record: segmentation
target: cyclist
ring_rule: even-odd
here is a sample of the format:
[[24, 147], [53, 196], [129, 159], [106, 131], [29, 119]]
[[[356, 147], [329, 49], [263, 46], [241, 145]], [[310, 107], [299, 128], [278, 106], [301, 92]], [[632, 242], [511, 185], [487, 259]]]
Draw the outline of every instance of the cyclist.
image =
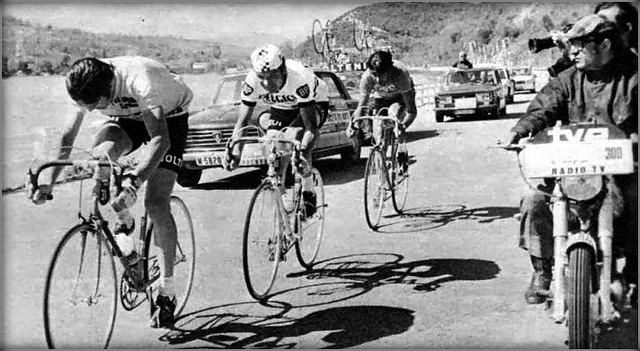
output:
[[[326, 117], [328, 107], [327, 88], [325, 83], [315, 75], [312, 69], [305, 67], [301, 62], [285, 59], [276, 45], [269, 44], [256, 48], [251, 55], [251, 62], [252, 68], [247, 75], [243, 84], [240, 113], [232, 135], [233, 140], [241, 137], [241, 128], [245, 127], [256, 106], [257, 101], [261, 100], [270, 106], [270, 124], [267, 131], [267, 136], [273, 135], [286, 127], [295, 127], [289, 130], [295, 134], [286, 136], [293, 137], [301, 142], [301, 151], [302, 163], [306, 165], [303, 171], [302, 194], [308, 217], [315, 213], [316, 195], [313, 191], [313, 183], [311, 170], [312, 162], [312, 151], [314, 143], [318, 136], [318, 120]], [[242, 143], [238, 143], [232, 150], [228, 150], [226, 162], [228, 171], [237, 168], [242, 150]], [[316, 104], [324, 112], [317, 117]], [[282, 165], [281, 172], [285, 171], [287, 167]], [[323, 99], [322, 103], [316, 102]], [[304, 133], [299, 133], [302, 128]]]
[[[415, 90], [413, 81], [409, 72], [402, 64], [393, 61], [391, 52], [381, 50], [373, 53], [367, 61], [367, 69], [363, 74], [360, 81], [360, 98], [354, 118], [360, 117], [364, 107], [368, 105], [369, 95], [373, 96], [373, 110], [377, 111], [382, 108], [386, 107], [400, 119], [400, 128], [403, 133], [413, 122], [417, 115], [417, 109], [415, 101]], [[365, 123], [351, 123], [347, 129], [347, 135], [351, 138], [370, 139], [372, 128], [368, 121], [361, 121]], [[405, 169], [408, 164], [408, 155], [401, 153], [399, 159]], [[362, 133], [367, 135], [356, 135]]]
[[[136, 226], [128, 209], [137, 199], [136, 193], [142, 183], [148, 181], [144, 204], [155, 227], [155, 243], [163, 253], [162, 267], [159, 292], [151, 318], [151, 326], [157, 328], [171, 325], [176, 304], [173, 277], [173, 267], [176, 249], [176, 227], [170, 212], [170, 196], [180, 168], [188, 130], [188, 106], [194, 96], [189, 87], [163, 65], [151, 59], [135, 56], [125, 56], [105, 59], [84, 58], [74, 62], [66, 76], [66, 88], [77, 109], [61, 135], [59, 157], [64, 159], [68, 157], [86, 113], [97, 109], [109, 117], [95, 137], [94, 148], [96, 155], [105, 155], [114, 160], [131, 152], [146, 142], [148, 148], [132, 171], [126, 173], [122, 182], [122, 192], [113, 196], [112, 205], [118, 217], [114, 233], [120, 247], [128, 243], [131, 248], [133, 239], [128, 236]], [[30, 199], [38, 205], [45, 202], [61, 170], [57, 168], [50, 174], [50, 179], [33, 192]]]

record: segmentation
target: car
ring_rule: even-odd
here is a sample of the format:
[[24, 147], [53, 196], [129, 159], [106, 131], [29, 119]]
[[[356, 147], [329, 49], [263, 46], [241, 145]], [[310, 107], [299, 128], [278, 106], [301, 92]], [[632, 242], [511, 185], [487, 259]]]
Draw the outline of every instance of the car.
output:
[[[446, 73], [442, 78], [442, 86], [435, 96], [435, 104], [434, 106], [436, 122], [443, 122], [445, 116], [454, 117], [465, 115], [488, 114], [498, 118], [506, 114], [506, 87], [502, 84], [500, 75], [497, 68], [488, 68], [457, 69], [453, 69]], [[480, 78], [483, 74], [487, 76], [487, 81], [481, 81]]]
[[[182, 169], [178, 177], [178, 184], [184, 187], [192, 187], [199, 183], [203, 170], [214, 168], [222, 168], [225, 155], [225, 147], [232, 134], [238, 115], [241, 103], [240, 99], [242, 84], [248, 71], [244, 71], [231, 74], [227, 74], [222, 77], [214, 94], [211, 105], [199, 111], [193, 112], [189, 118], [189, 129], [183, 159]], [[313, 158], [318, 158], [339, 154], [344, 162], [357, 162], [360, 158], [361, 144], [347, 137], [345, 131], [357, 106], [357, 101], [352, 98], [340, 78], [332, 71], [321, 69], [314, 69], [314, 73], [328, 85], [330, 103], [328, 116], [320, 129], [320, 134], [314, 148]], [[266, 170], [266, 162], [258, 144], [247, 143], [243, 149], [239, 167], [259, 167]], [[266, 131], [265, 115], [269, 110], [269, 106], [259, 100], [248, 123], [254, 127], [246, 131], [245, 136], [258, 136]]]
[[536, 93], [536, 75], [532, 71], [531, 67], [524, 66], [522, 67], [517, 67], [513, 68], [511, 72], [513, 79], [515, 83], [515, 92], [526, 91], [532, 93]]

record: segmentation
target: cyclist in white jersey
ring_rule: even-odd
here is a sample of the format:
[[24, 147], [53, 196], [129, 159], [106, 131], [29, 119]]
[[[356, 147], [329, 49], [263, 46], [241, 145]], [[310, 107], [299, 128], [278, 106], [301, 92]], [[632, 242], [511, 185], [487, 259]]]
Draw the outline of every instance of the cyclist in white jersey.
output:
[[[159, 295], [156, 301], [151, 321], [151, 327], [165, 327], [171, 325], [176, 304], [173, 277], [173, 266], [176, 248], [176, 227], [170, 212], [170, 196], [180, 168], [188, 130], [188, 106], [193, 96], [192, 91], [179, 77], [174, 75], [163, 65], [148, 58], [134, 56], [105, 59], [86, 58], [76, 61], [66, 76], [66, 88], [77, 109], [62, 133], [60, 143], [59, 158], [68, 158], [76, 137], [86, 113], [98, 109], [105, 115], [110, 117], [94, 138], [94, 151], [97, 156], [105, 155], [114, 160], [133, 151], [144, 143], [148, 144], [146, 153], [141, 156], [138, 165], [122, 180], [122, 190], [111, 203], [118, 217], [114, 233], [119, 244], [134, 241], [128, 235], [133, 231], [135, 224], [128, 209], [137, 199], [136, 193], [142, 182], [147, 181], [144, 205], [156, 228], [155, 243], [163, 254]], [[49, 180], [29, 195], [33, 202], [39, 204], [46, 201], [61, 170], [57, 168], [52, 173]], [[127, 258], [132, 262], [137, 259], [135, 251]]]
[[[242, 104], [238, 119], [233, 132], [233, 139], [241, 137], [241, 128], [245, 127], [259, 99], [270, 106], [270, 125], [267, 131], [267, 135], [290, 126], [294, 132], [303, 129], [302, 137], [298, 132], [294, 137], [301, 141], [301, 154], [307, 166], [303, 173], [303, 197], [307, 206], [307, 215], [311, 216], [315, 211], [316, 200], [311, 177], [312, 151], [315, 140], [318, 136], [318, 121], [326, 118], [328, 107], [328, 89], [325, 83], [315, 75], [312, 69], [306, 67], [298, 61], [286, 60], [275, 45], [267, 45], [256, 48], [251, 55], [252, 68], [247, 75], [243, 84], [241, 98]], [[228, 152], [227, 169], [231, 170], [236, 167], [240, 158], [242, 147], [241, 142]], [[316, 113], [316, 105], [320, 106], [322, 113]]]

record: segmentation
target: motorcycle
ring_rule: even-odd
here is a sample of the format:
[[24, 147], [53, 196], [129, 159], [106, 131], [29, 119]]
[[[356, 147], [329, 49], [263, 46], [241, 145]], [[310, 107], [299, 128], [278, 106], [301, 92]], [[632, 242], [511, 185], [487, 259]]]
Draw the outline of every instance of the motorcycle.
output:
[[503, 148], [518, 151], [518, 163], [524, 180], [533, 188], [529, 180], [546, 179], [553, 191], [547, 194], [551, 199], [554, 244], [553, 277], [547, 300], [552, 311], [552, 317], [556, 323], [566, 322], [568, 329], [568, 348], [593, 348], [602, 326], [610, 323], [620, 316], [619, 309], [625, 304], [624, 283], [616, 279], [612, 284], [612, 275], [617, 276], [616, 272], [621, 272], [623, 260], [616, 256], [612, 243], [614, 211], [618, 211], [621, 200], [612, 187], [613, 175], [629, 174], [634, 172], [634, 143], [617, 126], [589, 123], [562, 125], [558, 123], [529, 138], [525, 138], [522, 143]]

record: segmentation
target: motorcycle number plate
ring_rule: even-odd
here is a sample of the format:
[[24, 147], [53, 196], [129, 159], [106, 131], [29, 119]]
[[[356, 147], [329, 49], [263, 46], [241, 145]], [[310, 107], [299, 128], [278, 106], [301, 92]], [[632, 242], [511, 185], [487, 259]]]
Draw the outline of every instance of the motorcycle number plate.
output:
[[630, 174], [634, 172], [633, 145], [630, 139], [615, 139], [590, 142], [555, 142], [544, 144], [529, 144], [522, 153], [521, 160], [526, 178], [562, 177], [588, 175]]

